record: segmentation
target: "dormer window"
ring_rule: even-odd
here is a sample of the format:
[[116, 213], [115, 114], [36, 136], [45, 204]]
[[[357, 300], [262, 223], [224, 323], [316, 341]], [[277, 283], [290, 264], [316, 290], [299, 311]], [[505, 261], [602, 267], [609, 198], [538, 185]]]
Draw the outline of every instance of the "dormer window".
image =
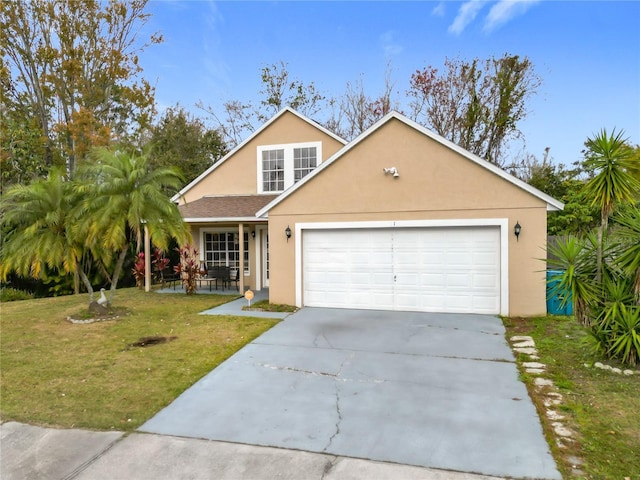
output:
[[321, 161], [321, 142], [264, 146], [258, 147], [258, 193], [280, 193], [302, 179], [317, 167]]

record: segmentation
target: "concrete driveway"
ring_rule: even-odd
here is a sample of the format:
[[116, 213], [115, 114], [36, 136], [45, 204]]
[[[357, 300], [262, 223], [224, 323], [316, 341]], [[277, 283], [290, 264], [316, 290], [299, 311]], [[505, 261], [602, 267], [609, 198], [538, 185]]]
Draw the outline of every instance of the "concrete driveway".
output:
[[139, 429], [145, 432], [275, 447], [457, 471], [518, 478], [561, 479], [543, 435], [540, 422], [523, 383], [519, 381], [513, 355], [504, 338], [504, 329], [499, 318], [481, 315], [437, 314], [304, 308], [252, 342], [194, 385]]

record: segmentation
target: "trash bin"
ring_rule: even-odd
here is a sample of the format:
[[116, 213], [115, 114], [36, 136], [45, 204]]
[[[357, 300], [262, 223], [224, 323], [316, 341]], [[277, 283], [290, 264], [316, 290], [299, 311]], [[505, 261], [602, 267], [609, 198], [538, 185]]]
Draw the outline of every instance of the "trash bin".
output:
[[[547, 270], [547, 313], [553, 315], [563, 315], [568, 316], [573, 314], [573, 303], [571, 297], [571, 293], [566, 291], [558, 291], [557, 286], [560, 282], [560, 276], [565, 272], [561, 270]], [[568, 301], [563, 306], [563, 301], [565, 297], [568, 297]]]

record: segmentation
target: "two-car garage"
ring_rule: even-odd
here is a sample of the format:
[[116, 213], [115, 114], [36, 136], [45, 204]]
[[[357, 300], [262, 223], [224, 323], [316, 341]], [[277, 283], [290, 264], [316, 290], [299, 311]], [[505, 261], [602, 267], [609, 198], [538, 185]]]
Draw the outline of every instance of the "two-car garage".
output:
[[485, 224], [457, 225], [424, 226], [416, 225], [408, 226], [401, 222], [373, 227], [369, 224], [351, 225], [301, 225], [301, 259], [299, 289], [302, 304], [307, 306], [412, 311], [499, 314], [505, 309], [506, 252], [501, 240], [501, 221], [497, 220]]

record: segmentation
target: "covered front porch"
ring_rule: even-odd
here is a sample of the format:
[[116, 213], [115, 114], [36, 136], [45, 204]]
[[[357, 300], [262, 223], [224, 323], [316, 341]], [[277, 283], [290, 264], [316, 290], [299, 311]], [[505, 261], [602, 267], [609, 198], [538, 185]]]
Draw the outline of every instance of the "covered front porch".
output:
[[[247, 290], [261, 290], [269, 287], [269, 250], [268, 225], [265, 219], [256, 217], [256, 212], [273, 199], [274, 195], [230, 195], [226, 196], [207, 196], [179, 206], [185, 222], [190, 226], [194, 244], [199, 251], [201, 271], [206, 272], [218, 268], [226, 268], [231, 272], [232, 286], [237, 288], [236, 292], [242, 293]], [[199, 291], [213, 290], [210, 282]]]

